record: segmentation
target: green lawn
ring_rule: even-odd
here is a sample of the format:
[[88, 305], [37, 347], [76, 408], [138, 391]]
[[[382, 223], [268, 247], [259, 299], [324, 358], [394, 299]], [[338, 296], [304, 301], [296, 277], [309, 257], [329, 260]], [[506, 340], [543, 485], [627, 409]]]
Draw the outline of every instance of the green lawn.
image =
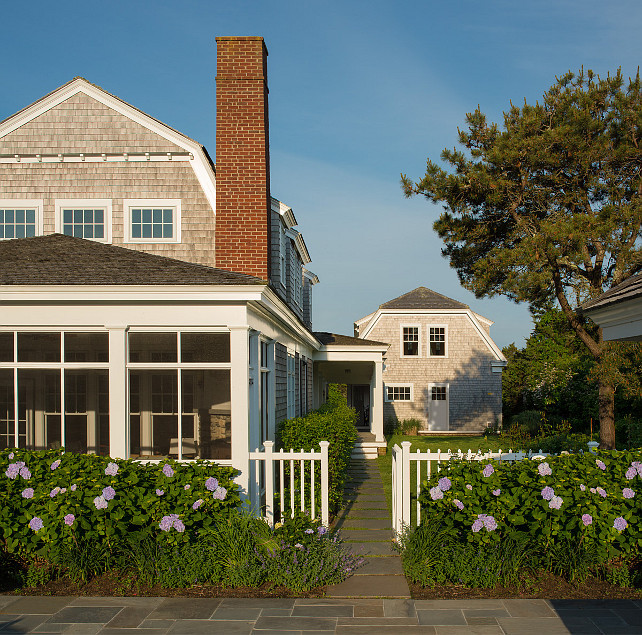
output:
[[[504, 439], [503, 448], [499, 437], [443, 436], [438, 437], [408, 436], [398, 434], [392, 436], [388, 443], [388, 450], [386, 455], [378, 458], [379, 467], [383, 481], [383, 485], [389, 509], [392, 509], [392, 449], [395, 444], [400, 446], [403, 441], [411, 441], [411, 451], [421, 450], [422, 452], [428, 450], [435, 451], [439, 449], [443, 451], [450, 450], [454, 451], [461, 450], [465, 452], [472, 450], [473, 452], [484, 451], [508, 450]], [[414, 491], [416, 479], [416, 463], [411, 462], [411, 483]], [[411, 501], [414, 519], [415, 513], [415, 507], [414, 502], [416, 498], [412, 494]]]

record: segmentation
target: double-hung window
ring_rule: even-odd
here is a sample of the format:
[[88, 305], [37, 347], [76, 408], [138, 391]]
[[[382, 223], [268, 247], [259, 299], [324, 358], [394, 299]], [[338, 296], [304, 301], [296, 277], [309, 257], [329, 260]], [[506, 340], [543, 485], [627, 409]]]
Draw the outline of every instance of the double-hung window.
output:
[[428, 326], [429, 344], [429, 357], [447, 357], [447, 326]]
[[0, 239], [7, 239], [33, 237], [42, 234], [42, 200], [16, 200], [8, 199], [6, 200], [0, 200]]
[[155, 243], [162, 242], [175, 243], [180, 242], [181, 212], [181, 201], [177, 199], [126, 199], [123, 203], [125, 230], [125, 242], [146, 242]]
[[402, 356], [407, 357], [419, 357], [419, 348], [420, 344], [419, 339], [420, 327], [417, 325], [407, 325], [401, 327], [401, 344]]
[[111, 218], [112, 204], [110, 199], [69, 199], [69, 200], [55, 200], [55, 210], [56, 214], [55, 223], [56, 231], [65, 235], [103, 242], [111, 242]]

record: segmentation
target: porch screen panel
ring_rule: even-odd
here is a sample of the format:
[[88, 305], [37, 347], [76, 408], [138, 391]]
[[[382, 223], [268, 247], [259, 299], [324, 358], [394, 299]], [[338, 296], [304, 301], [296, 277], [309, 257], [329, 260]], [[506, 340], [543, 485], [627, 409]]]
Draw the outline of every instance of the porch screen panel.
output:
[[33, 450], [56, 449], [62, 447], [61, 421], [61, 377], [60, 370], [28, 369], [18, 369], [18, 376], [18, 417], [19, 447]]
[[131, 455], [135, 457], [157, 457], [177, 454], [178, 426], [178, 372], [174, 370], [160, 370], [150, 370], [130, 371], [129, 387], [130, 399], [130, 427]]
[[229, 363], [231, 358], [230, 347], [230, 333], [201, 333], [183, 332], [181, 335], [181, 361], [185, 363]]
[[14, 362], [14, 336], [13, 332], [7, 332], [5, 333], [0, 333], [0, 362]]
[[12, 369], [0, 369], [0, 450], [12, 447], [15, 447], [15, 412], [14, 389], [14, 374]]
[[17, 337], [18, 339], [18, 362], [60, 362], [61, 333], [47, 333], [19, 332]]
[[231, 459], [231, 410], [230, 371], [226, 369], [211, 369], [209, 370], [181, 370], [182, 430], [182, 448], [183, 458]]
[[129, 362], [154, 363], [176, 363], [178, 360], [177, 341], [177, 333], [129, 333]]
[[109, 360], [109, 338], [108, 333], [71, 333], [69, 332], [64, 334], [64, 362], [92, 362], [107, 363]]
[[108, 370], [65, 370], [65, 448], [70, 451], [94, 454], [109, 455], [109, 381]]

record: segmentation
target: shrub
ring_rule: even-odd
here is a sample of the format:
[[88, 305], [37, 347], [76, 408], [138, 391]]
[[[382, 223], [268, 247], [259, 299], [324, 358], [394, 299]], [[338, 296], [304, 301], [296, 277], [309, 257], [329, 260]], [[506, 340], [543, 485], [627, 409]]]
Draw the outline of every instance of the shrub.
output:
[[551, 553], [560, 552], [554, 561], [567, 560], [567, 576], [581, 575], [588, 561], [594, 568], [615, 558], [633, 559], [642, 545], [642, 464], [638, 461], [641, 455], [640, 450], [574, 454], [548, 457], [545, 461], [525, 460], [513, 463], [452, 461], [442, 465], [439, 474], [426, 483], [420, 495], [422, 510], [422, 524], [438, 526], [450, 535], [479, 549], [505, 541], [526, 539], [533, 556], [530, 561], [551, 568]]
[[75, 552], [82, 550], [82, 545], [94, 545], [93, 549], [106, 548], [111, 554], [133, 533], [144, 531], [169, 544], [179, 544], [208, 530], [225, 510], [234, 509], [240, 505], [238, 487], [233, 481], [235, 469], [206, 462], [182, 463], [167, 461], [157, 464], [141, 464], [133, 461], [53, 450], [43, 451], [5, 450], [0, 453], [0, 533], [10, 553], [49, 555], [49, 545], [55, 542], [59, 559], [69, 558], [65, 546], [75, 545]]
[[[307, 415], [282, 421], [277, 428], [278, 447], [288, 450], [318, 450], [320, 441], [325, 440], [329, 441], [329, 508], [334, 514], [341, 508], [344, 484], [352, 450], [357, 437], [356, 426], [356, 412], [347, 406], [345, 398], [332, 385], [327, 403]], [[320, 476], [317, 470], [318, 485], [315, 489], [320, 493]]]

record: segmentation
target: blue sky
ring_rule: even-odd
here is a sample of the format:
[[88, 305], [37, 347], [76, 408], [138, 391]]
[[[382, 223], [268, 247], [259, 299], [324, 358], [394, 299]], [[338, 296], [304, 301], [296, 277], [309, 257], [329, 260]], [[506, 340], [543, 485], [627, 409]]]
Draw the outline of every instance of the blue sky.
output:
[[293, 207], [313, 260], [310, 267], [321, 279], [314, 292], [314, 329], [351, 334], [353, 321], [375, 310], [379, 304], [421, 285], [469, 304], [475, 310], [495, 321], [491, 333], [500, 347], [514, 341], [520, 346], [533, 327], [527, 309], [501, 298], [478, 300], [464, 289], [440, 252], [442, 244], [431, 228], [441, 209], [421, 199], [404, 199], [398, 182], [401, 171], [417, 179], [424, 173], [426, 157], [438, 158], [442, 148], [455, 146], [457, 128], [477, 105], [493, 120], [498, 121], [511, 101], [536, 101], [559, 74], [584, 66], [603, 74], [621, 67], [626, 76], [635, 72], [641, 56], [642, 8], [636, 0], [541, 0], [527, 4], [510, 1], [398, 2], [342, 0], [325, 2], [224, 0], [113, 0], [106, 2], [32, 0], [28, 3], [2, 3], [0, 120], [5, 118], [78, 74], [204, 144], [215, 156], [215, 35], [262, 35], [269, 50], [270, 123], [272, 194]]

